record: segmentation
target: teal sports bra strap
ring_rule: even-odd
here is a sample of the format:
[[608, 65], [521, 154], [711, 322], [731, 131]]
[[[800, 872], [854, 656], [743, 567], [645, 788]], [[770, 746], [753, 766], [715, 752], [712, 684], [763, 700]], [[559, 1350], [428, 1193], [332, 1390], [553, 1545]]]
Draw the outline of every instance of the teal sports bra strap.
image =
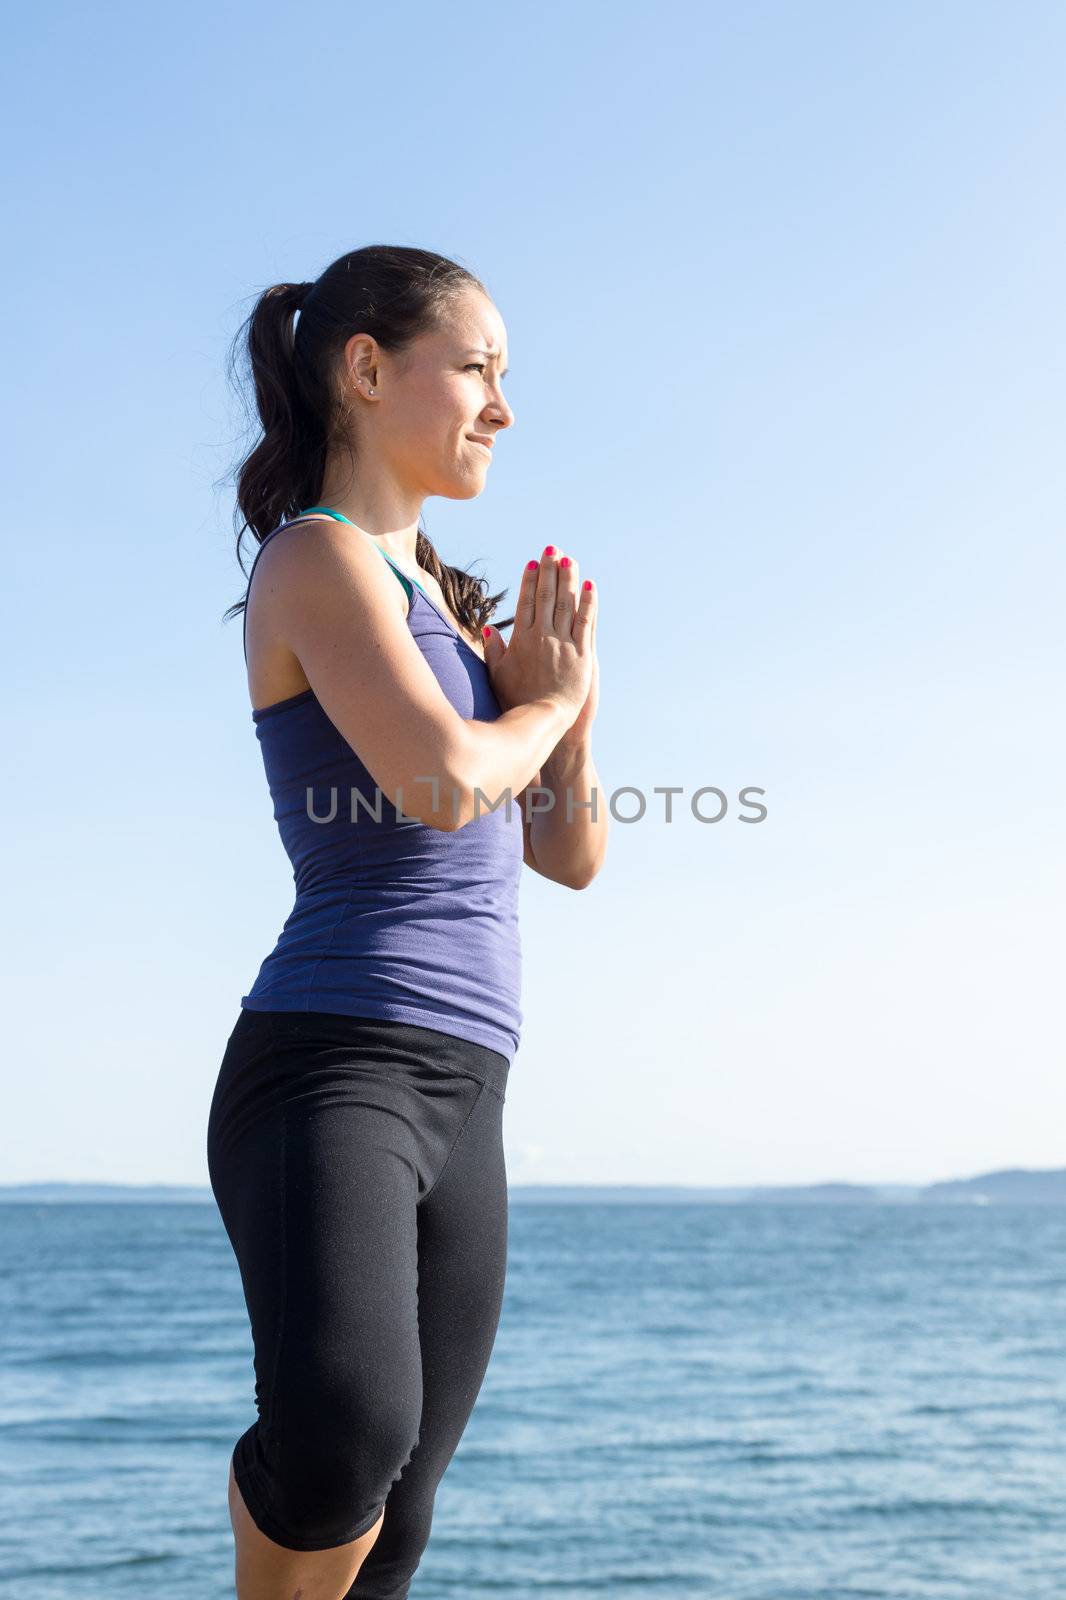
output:
[[[424, 587], [416, 580], [409, 579], [392, 561], [376, 541], [372, 541], [404, 588], [409, 601], [411, 597], [410, 584], [415, 584], [426, 594]], [[356, 526], [347, 517], [331, 508], [324, 506], [312, 506], [299, 513], [300, 517], [316, 513], [326, 514], [351, 526]]]

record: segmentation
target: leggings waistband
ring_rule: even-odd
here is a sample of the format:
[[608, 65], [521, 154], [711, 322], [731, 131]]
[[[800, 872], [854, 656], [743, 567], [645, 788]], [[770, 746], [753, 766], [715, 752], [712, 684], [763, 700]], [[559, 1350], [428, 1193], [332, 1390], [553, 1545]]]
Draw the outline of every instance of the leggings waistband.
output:
[[231, 1037], [233, 1045], [253, 1053], [276, 1044], [305, 1043], [338, 1047], [350, 1046], [381, 1060], [382, 1066], [414, 1060], [444, 1071], [477, 1079], [504, 1100], [510, 1065], [507, 1057], [488, 1046], [437, 1030], [392, 1019], [310, 1011], [262, 1011], [244, 1007], [241, 1011]]

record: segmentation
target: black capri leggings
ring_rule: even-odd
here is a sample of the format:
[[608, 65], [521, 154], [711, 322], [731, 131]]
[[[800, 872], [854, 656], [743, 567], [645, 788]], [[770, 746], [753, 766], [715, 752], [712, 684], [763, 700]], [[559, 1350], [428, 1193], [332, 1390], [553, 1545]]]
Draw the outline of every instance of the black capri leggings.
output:
[[211, 1186], [239, 1266], [252, 1332], [257, 1420], [236, 1442], [232, 1459], [235, 1478], [254, 1522], [272, 1541], [305, 1552], [349, 1543], [371, 1528], [385, 1508], [385, 1522], [348, 1595], [403, 1600], [429, 1539], [435, 1492], [468, 1422], [485, 1374], [499, 1322], [506, 1270], [508, 1215], [502, 1123], [509, 1060], [498, 1051], [431, 1029], [398, 1022], [321, 1013], [241, 1012], [226, 1047], [209, 1112], [207, 1150]]

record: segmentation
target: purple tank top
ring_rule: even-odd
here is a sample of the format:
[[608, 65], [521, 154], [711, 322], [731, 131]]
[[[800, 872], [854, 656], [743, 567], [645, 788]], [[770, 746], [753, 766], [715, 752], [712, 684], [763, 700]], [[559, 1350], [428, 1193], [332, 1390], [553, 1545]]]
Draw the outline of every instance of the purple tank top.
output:
[[[292, 866], [296, 893], [294, 906], [241, 1007], [258, 1011], [316, 1011], [403, 1021], [476, 1042], [513, 1059], [521, 1039], [521, 953], [517, 902], [524, 850], [519, 804], [483, 812], [455, 832], [442, 832], [396, 810], [310, 690], [252, 712], [281, 839]], [[502, 714], [485, 663], [433, 602], [390, 561], [409, 594], [408, 628], [450, 703], [465, 719], [492, 722]], [[268, 540], [303, 517], [282, 523], [261, 542], [255, 560]]]

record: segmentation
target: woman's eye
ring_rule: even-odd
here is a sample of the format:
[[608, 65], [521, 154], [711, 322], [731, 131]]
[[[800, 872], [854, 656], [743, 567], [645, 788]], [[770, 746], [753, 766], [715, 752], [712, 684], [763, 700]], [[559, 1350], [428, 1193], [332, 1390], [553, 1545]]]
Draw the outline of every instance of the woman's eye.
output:
[[475, 370], [484, 371], [487, 364], [484, 363], [471, 363], [466, 365], [468, 366], [463, 370], [469, 370], [472, 366]]

